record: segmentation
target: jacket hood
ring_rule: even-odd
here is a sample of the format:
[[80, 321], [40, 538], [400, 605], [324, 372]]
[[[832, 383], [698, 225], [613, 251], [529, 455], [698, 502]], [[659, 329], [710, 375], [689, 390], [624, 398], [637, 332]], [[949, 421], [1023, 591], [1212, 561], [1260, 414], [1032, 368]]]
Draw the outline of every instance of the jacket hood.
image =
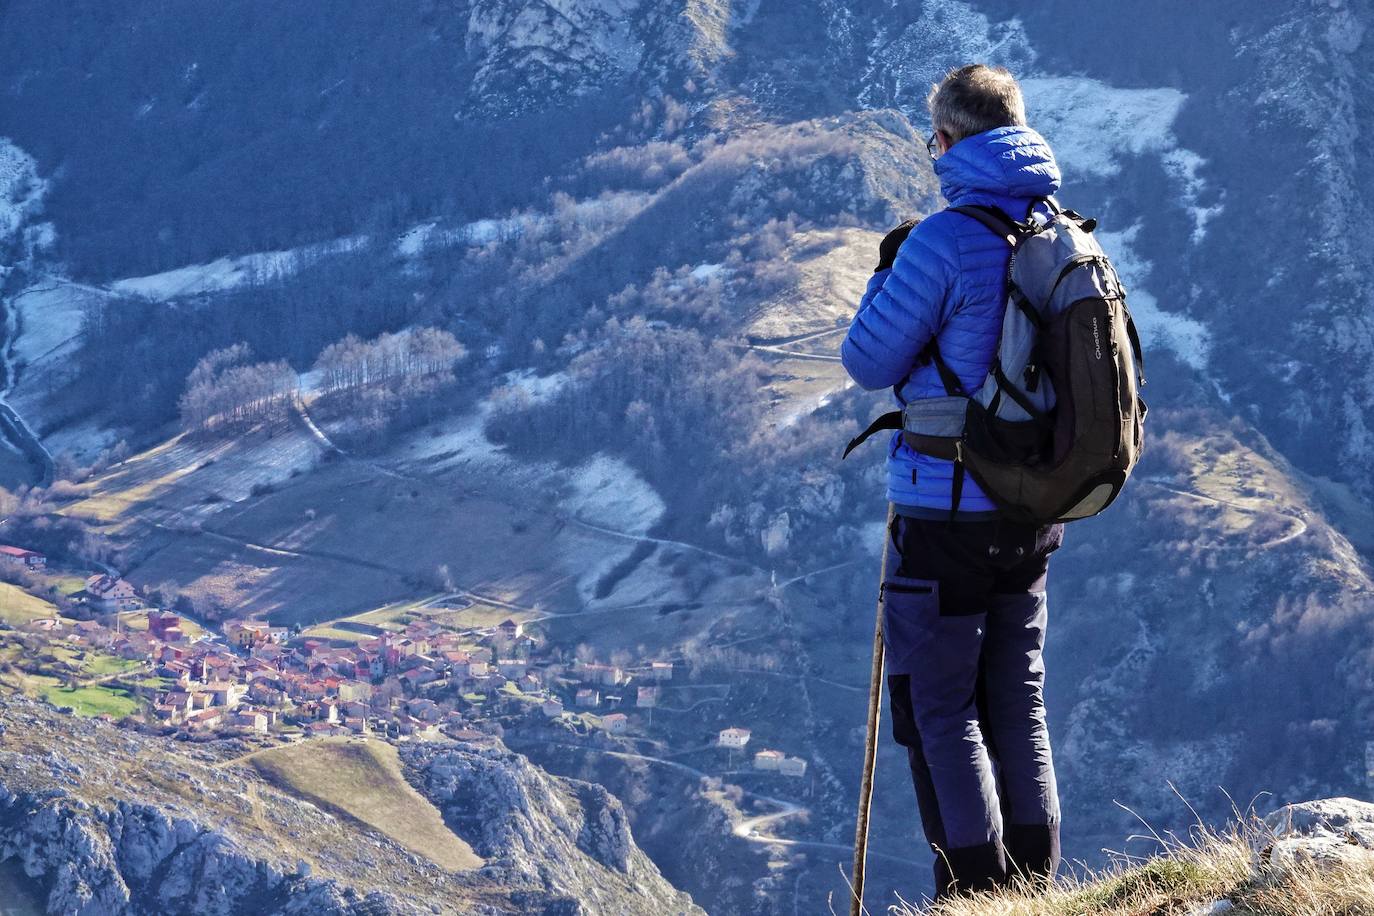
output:
[[1006, 126], [964, 138], [935, 161], [934, 170], [940, 181], [943, 195], [953, 206], [971, 194], [985, 194], [1026, 199], [1053, 195], [1060, 188], [1061, 174], [1049, 145], [1035, 130], [1020, 126]]

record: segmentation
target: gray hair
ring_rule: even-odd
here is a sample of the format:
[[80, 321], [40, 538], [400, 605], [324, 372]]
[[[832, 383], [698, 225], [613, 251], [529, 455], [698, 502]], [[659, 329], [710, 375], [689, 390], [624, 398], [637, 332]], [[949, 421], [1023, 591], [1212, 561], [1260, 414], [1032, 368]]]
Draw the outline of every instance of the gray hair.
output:
[[973, 64], [950, 71], [938, 85], [933, 85], [927, 100], [933, 127], [944, 132], [952, 142], [999, 127], [1026, 124], [1024, 101], [1018, 84], [1007, 68]]

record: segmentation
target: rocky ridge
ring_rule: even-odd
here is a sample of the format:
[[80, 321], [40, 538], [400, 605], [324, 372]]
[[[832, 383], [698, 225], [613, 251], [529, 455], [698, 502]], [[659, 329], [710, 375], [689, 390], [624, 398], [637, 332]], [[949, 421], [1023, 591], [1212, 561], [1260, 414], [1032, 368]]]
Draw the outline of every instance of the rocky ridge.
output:
[[402, 753], [408, 765], [424, 775], [424, 790], [477, 853], [488, 860], [483, 872], [499, 883], [510, 886], [536, 885], [578, 899], [593, 912], [700, 913], [685, 894], [676, 891], [661, 878], [657, 868], [632, 839], [626, 813], [618, 800], [599, 784], [551, 778], [527, 759], [500, 746], [477, 749], [408, 745]]
[[243, 751], [234, 742], [186, 747], [124, 731], [104, 723], [61, 715], [45, 703], [3, 693], [0, 709], [0, 862], [17, 862], [52, 914], [296, 914], [537, 913], [578, 916], [606, 913], [700, 913], [688, 897], [669, 885], [631, 838], [623, 810], [602, 788], [549, 776], [503, 747], [433, 746], [406, 749], [407, 773], [442, 804], [453, 828], [476, 845], [488, 864], [472, 872], [450, 873], [363, 826], [272, 787], [234, 755]]

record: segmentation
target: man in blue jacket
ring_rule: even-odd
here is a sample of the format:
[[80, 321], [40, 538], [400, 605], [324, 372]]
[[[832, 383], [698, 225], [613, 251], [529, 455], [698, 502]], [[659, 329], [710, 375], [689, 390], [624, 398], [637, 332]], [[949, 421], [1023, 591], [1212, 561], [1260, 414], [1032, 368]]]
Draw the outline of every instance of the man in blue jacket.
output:
[[[896, 432], [887, 457], [887, 495], [894, 508], [890, 549], [897, 562], [885, 572], [881, 599], [894, 739], [907, 748], [924, 833], [935, 854], [936, 898], [1000, 885], [1015, 875], [1052, 876], [1058, 864], [1060, 814], [1043, 699], [1046, 579], [1049, 556], [1062, 542], [1062, 525], [1038, 528], [1001, 519], [992, 501], [952, 463], [912, 452]], [[907, 222], [884, 238], [878, 264], [841, 349], [844, 366], [855, 381], [868, 391], [891, 387], [898, 403], [946, 395], [951, 383], [964, 393], [977, 391], [989, 371], [1001, 334], [1010, 247], [1007, 242], [967, 215], [942, 210], [921, 222]], [[950, 72], [928, 99], [934, 132], [928, 144], [948, 204], [993, 206], [1021, 220], [1035, 201], [1057, 192], [1061, 175], [1046, 140], [1027, 126], [1020, 88], [1006, 69], [974, 65]]]

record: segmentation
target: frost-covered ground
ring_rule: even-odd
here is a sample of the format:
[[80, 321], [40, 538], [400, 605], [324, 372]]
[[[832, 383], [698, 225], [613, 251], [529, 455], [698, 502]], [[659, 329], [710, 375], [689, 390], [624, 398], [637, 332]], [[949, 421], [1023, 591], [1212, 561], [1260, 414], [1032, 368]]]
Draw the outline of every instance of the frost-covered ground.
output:
[[[33, 248], [50, 244], [53, 239], [53, 230], [51, 224], [34, 224], [41, 211], [48, 183], [39, 176], [37, 164], [33, 157], [4, 137], [0, 137], [0, 252], [22, 231], [25, 251], [21, 251], [21, 257], [27, 257]], [[0, 260], [0, 280], [13, 267]]]
[[73, 369], [69, 360], [76, 349], [84, 311], [111, 294], [98, 288], [54, 278], [44, 278], [10, 298], [9, 303], [17, 332], [8, 351], [12, 366], [11, 387], [5, 399], [41, 436], [44, 445], [53, 454], [69, 453], [78, 461], [89, 461], [102, 449], [113, 444], [116, 437], [95, 419], [53, 430], [47, 421], [47, 400], [50, 393], [60, 388], [62, 379]]
[[555, 230], [575, 227], [582, 231], [594, 232], [625, 223], [636, 215], [654, 199], [652, 195], [640, 192], [609, 192], [594, 198], [578, 201], [567, 197], [558, 198], [551, 213], [525, 212], [501, 218], [486, 218], [448, 227], [438, 221], [426, 222], [413, 227], [400, 235], [395, 244], [396, 253], [405, 258], [417, 258], [429, 250], [466, 245], [479, 246], [509, 242], [519, 239], [535, 239], [547, 237]]
[[[646, 536], [667, 511], [662, 497], [625, 461], [602, 453], [571, 469], [548, 462], [515, 458], [487, 438], [484, 428], [496, 405], [485, 399], [469, 414], [442, 422], [410, 434], [388, 452], [388, 463], [439, 479], [452, 479], [485, 488], [489, 484], [521, 493], [531, 501], [542, 518], [561, 527], [556, 561], [575, 582], [582, 604], [593, 607], [612, 595], [596, 596], [599, 583], [643, 544], [654, 543]], [[526, 371], [508, 374], [499, 397], [515, 397], [537, 401], [550, 396], [568, 381], [562, 373], [540, 377]], [[670, 601], [675, 589], [660, 573], [650, 582], [633, 583], [630, 576], [614, 592], [614, 602], [627, 602], [626, 585], [639, 597]]]
[[317, 257], [358, 250], [369, 244], [367, 236], [351, 236], [285, 251], [260, 252], [236, 257], [225, 257], [205, 264], [191, 265], [151, 275], [116, 280], [109, 285], [112, 292], [160, 301], [172, 300], [179, 297], [227, 291], [252, 283], [268, 283], [288, 277]]
[[[544, 238], [561, 227], [593, 231], [626, 222], [640, 211], [653, 198], [640, 192], [619, 192], [581, 201], [561, 197], [549, 213], [528, 212], [500, 218], [487, 218], [449, 226], [437, 221], [422, 222], [397, 236], [393, 250], [403, 258], [414, 259], [429, 250], [466, 245], [475, 246], [504, 243], [524, 238]], [[111, 292], [159, 301], [230, 291], [254, 283], [269, 283], [290, 277], [319, 257], [363, 250], [373, 243], [370, 236], [355, 235], [286, 250], [258, 252], [175, 268], [155, 274], [114, 280], [108, 285]], [[0, 240], [4, 224], [0, 218]], [[0, 173], [0, 190], [5, 177]], [[0, 166], [4, 156], [0, 149]]]
[[12, 345], [13, 353], [20, 363], [33, 366], [55, 357], [68, 355], [76, 346], [85, 312], [98, 301], [109, 297], [109, 293], [98, 288], [55, 278], [45, 278], [13, 296], [9, 303], [18, 310], [19, 318], [19, 333]]
[[[404, 437], [388, 454], [389, 462], [429, 475], [448, 473], [477, 476], [498, 475], [519, 487], [535, 487], [534, 493], [547, 491], [550, 505], [572, 518], [632, 536], [644, 536], [662, 517], [666, 506], [656, 491], [625, 461], [601, 454], [575, 468], [562, 468], [551, 462], [513, 458], [503, 448], [486, 437], [485, 426], [495, 406], [491, 399], [484, 399], [472, 412], [428, 427]], [[536, 402], [552, 395], [568, 381], [564, 374], [537, 376], [527, 371], [508, 374], [499, 397], [519, 396]]]
[[300, 429], [275, 433], [270, 438], [259, 434], [228, 440], [179, 435], [134, 456], [110, 469], [87, 485], [89, 497], [72, 505], [71, 513], [120, 525], [149, 520], [180, 527], [201, 523], [269, 487], [281, 484], [315, 467], [321, 456], [321, 447]]
[[[491, 399], [483, 399], [470, 413], [440, 422], [405, 436], [389, 451], [389, 458], [401, 466], [410, 466], [425, 473], [460, 471], [514, 475], [534, 481], [546, 474], [549, 468], [531, 469], [530, 462], [510, 458], [502, 447], [490, 441], [485, 434], [485, 426], [495, 406]], [[561, 373], [541, 377], [529, 372], [516, 372], [506, 375], [497, 397], [521, 397], [535, 401], [553, 395], [568, 379]]]
[[636, 471], [622, 460], [604, 455], [597, 455], [566, 475], [571, 493], [560, 502], [561, 506], [576, 517], [591, 523], [638, 535], [647, 534], [664, 515], [667, 507], [656, 490], [640, 478]]

